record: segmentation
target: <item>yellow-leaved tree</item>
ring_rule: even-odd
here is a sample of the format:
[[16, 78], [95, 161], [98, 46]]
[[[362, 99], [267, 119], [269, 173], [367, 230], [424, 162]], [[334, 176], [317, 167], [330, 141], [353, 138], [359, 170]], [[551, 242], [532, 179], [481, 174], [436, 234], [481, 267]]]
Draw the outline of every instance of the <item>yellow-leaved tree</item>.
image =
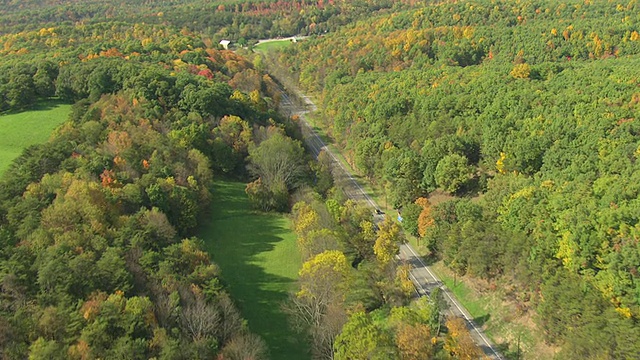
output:
[[385, 267], [391, 262], [399, 250], [399, 245], [403, 242], [404, 238], [401, 233], [399, 225], [388, 217], [386, 217], [384, 221], [379, 225], [380, 227], [377, 233], [377, 237], [373, 249], [377, 259], [382, 266]]
[[531, 73], [531, 69], [529, 65], [525, 63], [521, 63], [523, 64], [518, 64], [514, 66], [514, 67], [510, 73], [511, 76], [517, 79], [524, 79], [529, 78], [529, 77]]
[[342, 252], [335, 250], [329, 250], [316, 255], [305, 262], [299, 272], [299, 291], [291, 296], [290, 301], [283, 309], [290, 314], [294, 323], [299, 329], [308, 331], [312, 341], [312, 351], [315, 358], [331, 358], [333, 351], [333, 345], [336, 337], [340, 332], [347, 319], [344, 309], [344, 303], [347, 289], [349, 288], [352, 269], [346, 257]]
[[449, 318], [446, 322], [446, 326], [448, 330], [448, 333], [445, 344], [444, 349], [457, 359], [466, 360], [478, 359], [483, 356], [483, 352], [474, 342], [470, 334], [465, 322], [462, 318], [455, 317], [453, 318]]

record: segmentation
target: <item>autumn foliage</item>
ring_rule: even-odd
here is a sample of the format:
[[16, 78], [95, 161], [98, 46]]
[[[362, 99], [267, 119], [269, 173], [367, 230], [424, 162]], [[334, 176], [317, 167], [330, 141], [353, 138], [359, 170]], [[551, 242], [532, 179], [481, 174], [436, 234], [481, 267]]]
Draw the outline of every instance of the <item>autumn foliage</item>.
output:
[[458, 359], [465, 360], [474, 360], [482, 357], [484, 352], [476, 345], [470, 334], [464, 319], [457, 317], [450, 318], [446, 321], [446, 325], [448, 332], [444, 348], [451, 355]]
[[433, 351], [432, 337], [430, 329], [426, 324], [417, 324], [413, 325], [409, 324], [401, 324], [396, 331], [395, 342], [399, 351], [400, 359], [405, 360], [423, 360], [432, 359]]
[[421, 197], [416, 199], [415, 203], [420, 206], [422, 210], [419, 215], [418, 220], [418, 232], [421, 237], [425, 237], [427, 233], [428, 229], [434, 225], [434, 220], [431, 215], [431, 205], [427, 198]]

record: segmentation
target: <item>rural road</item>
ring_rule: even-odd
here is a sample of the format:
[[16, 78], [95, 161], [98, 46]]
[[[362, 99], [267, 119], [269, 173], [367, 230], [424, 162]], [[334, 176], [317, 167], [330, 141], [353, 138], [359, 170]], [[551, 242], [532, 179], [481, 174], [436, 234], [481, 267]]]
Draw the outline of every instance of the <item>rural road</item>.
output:
[[[471, 335], [475, 341], [480, 347], [488, 358], [502, 360], [503, 358], [492, 343], [466, 310], [411, 246], [407, 243], [400, 246], [399, 258], [413, 265], [410, 275], [419, 296], [428, 296], [434, 288], [438, 287], [442, 289], [443, 295], [449, 306], [445, 315], [463, 318], [466, 322]], [[355, 200], [366, 204], [374, 209], [380, 208], [367, 194], [351, 173], [336, 157], [306, 120], [305, 114], [317, 110], [316, 105], [306, 96], [297, 92], [296, 96], [303, 101], [305, 105], [297, 105], [283, 90], [282, 94], [281, 109], [289, 115], [299, 115], [301, 128], [306, 144], [316, 157], [323, 149], [333, 160], [335, 165], [333, 170], [336, 184], [342, 188], [346, 195]], [[382, 215], [375, 215], [379, 221]]]
[[290, 37], [276, 38], [262, 39], [257, 41], [256, 45], [258, 45], [264, 43], [280, 41], [294, 41], [303, 40], [307, 38], [309, 36], [292, 36]]

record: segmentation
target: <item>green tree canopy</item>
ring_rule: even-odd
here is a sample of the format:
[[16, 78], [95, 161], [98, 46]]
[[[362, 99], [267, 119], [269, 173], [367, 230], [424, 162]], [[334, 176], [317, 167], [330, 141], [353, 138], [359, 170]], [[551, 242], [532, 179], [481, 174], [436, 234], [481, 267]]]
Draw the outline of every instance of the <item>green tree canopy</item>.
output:
[[468, 166], [468, 161], [465, 156], [457, 154], [452, 154], [444, 157], [438, 162], [434, 175], [437, 185], [446, 191], [451, 193], [455, 193], [463, 186], [468, 183], [472, 174], [472, 167]]

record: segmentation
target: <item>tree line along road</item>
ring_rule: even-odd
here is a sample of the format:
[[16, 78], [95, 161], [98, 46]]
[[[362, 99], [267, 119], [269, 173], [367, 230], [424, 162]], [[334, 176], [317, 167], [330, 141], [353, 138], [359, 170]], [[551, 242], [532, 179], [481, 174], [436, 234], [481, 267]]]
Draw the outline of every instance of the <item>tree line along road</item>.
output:
[[[410, 277], [416, 289], [418, 296], [428, 296], [434, 288], [440, 288], [446, 301], [449, 306], [443, 315], [457, 317], [464, 319], [472, 337], [488, 358], [500, 360], [504, 359], [483, 331], [473, 320], [469, 313], [417, 253], [409, 243], [401, 245], [398, 257], [412, 266]], [[368, 205], [374, 210], [380, 208], [366, 192], [349, 171], [327, 146], [306, 120], [305, 115], [316, 110], [316, 105], [307, 97], [295, 90], [293, 95], [305, 103], [299, 105], [292, 98], [291, 94], [282, 90], [281, 110], [288, 116], [295, 115], [299, 116], [301, 129], [306, 145], [316, 158], [322, 150], [328, 154], [334, 163], [333, 172], [335, 181], [343, 190], [349, 198]], [[377, 222], [385, 215], [375, 214]]]

